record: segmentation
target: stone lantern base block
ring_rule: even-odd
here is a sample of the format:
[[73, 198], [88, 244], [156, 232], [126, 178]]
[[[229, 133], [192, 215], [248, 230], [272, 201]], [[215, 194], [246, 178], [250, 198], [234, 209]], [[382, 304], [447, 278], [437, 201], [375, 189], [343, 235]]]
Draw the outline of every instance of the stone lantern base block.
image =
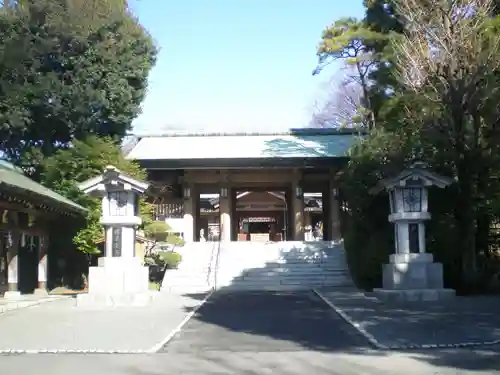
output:
[[382, 301], [389, 302], [420, 302], [443, 301], [455, 299], [456, 294], [454, 289], [424, 289], [402, 290], [374, 289], [374, 293], [375, 297]]
[[386, 301], [412, 302], [421, 301], [435, 301], [451, 299], [455, 297], [455, 291], [451, 289], [445, 289], [443, 283], [443, 268], [441, 263], [433, 262], [433, 258], [432, 254], [422, 253], [417, 254], [412, 253], [408, 254], [395, 254], [390, 256], [390, 263], [383, 266], [383, 288], [374, 290], [374, 295], [381, 300]]
[[443, 269], [441, 263], [433, 263], [432, 254], [397, 254], [390, 257], [390, 263], [383, 266], [383, 288], [391, 290], [394, 289], [406, 290], [411, 289], [443, 289]]
[[141, 306], [149, 303], [154, 298], [154, 294], [149, 291], [149, 268], [142, 265], [138, 258], [105, 257], [98, 259], [98, 267], [89, 267], [89, 289], [87, 294], [78, 295], [77, 300], [77, 306]]

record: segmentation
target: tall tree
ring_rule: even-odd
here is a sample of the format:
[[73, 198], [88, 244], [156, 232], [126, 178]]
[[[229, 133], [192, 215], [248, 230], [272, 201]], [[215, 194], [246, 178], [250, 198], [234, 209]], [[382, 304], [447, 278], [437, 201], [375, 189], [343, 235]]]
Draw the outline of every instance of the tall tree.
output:
[[465, 277], [471, 278], [476, 270], [476, 240], [478, 197], [483, 191], [479, 184], [491, 174], [495, 159], [499, 151], [498, 106], [500, 82], [499, 76], [500, 68], [500, 35], [490, 31], [493, 2], [489, 0], [395, 0], [396, 8], [399, 15], [404, 22], [406, 31], [402, 37], [394, 43], [397, 59], [396, 65], [400, 80], [407, 90], [416, 94], [425, 101], [426, 112], [408, 105], [408, 114], [426, 138], [426, 143], [431, 154], [446, 152], [445, 158], [451, 163], [458, 183], [458, 200], [455, 215], [457, 221]]
[[[26, 168], [33, 178], [38, 178], [40, 162], [61, 148], [68, 147], [73, 140], [82, 139], [89, 134], [112, 137], [118, 143], [130, 128], [132, 121], [140, 112], [140, 104], [146, 92], [148, 74], [155, 61], [156, 51], [151, 38], [119, 0], [95, 0], [89, 3], [81, 0], [38, 0], [25, 2], [22, 6], [0, 14], [0, 150], [12, 161]], [[96, 8], [89, 7], [88, 3], [94, 4]]]
[[[457, 181], [444, 197], [432, 203], [435, 218], [430, 224], [428, 246], [444, 261], [448, 280], [457, 283], [475, 278], [477, 254], [488, 254], [490, 221], [500, 217], [500, 112], [498, 104], [500, 97], [499, 50], [500, 20], [497, 0], [365, 0], [366, 12], [362, 25], [377, 37], [365, 40], [363, 51], [369, 56], [377, 56], [370, 68], [368, 94], [378, 128], [352, 150], [350, 164], [343, 178], [344, 196], [348, 201], [346, 245], [354, 254], [355, 262], [359, 262], [361, 253], [366, 261], [356, 267], [373, 288], [379, 278], [377, 267], [373, 268], [373, 259], [386, 259], [378, 244], [391, 240], [391, 232], [378, 225], [381, 207], [376, 199], [367, 195], [366, 190], [380, 179], [396, 172], [415, 158], [424, 158], [435, 168], [453, 176]], [[337, 43], [337, 48], [349, 46], [349, 43]], [[347, 28], [341, 32], [345, 35], [353, 34]]]

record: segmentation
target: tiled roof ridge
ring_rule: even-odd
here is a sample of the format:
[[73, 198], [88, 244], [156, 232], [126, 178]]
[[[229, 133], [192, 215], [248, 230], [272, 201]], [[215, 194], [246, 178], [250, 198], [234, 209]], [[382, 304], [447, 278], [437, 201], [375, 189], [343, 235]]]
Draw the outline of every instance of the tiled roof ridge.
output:
[[289, 131], [271, 132], [239, 132], [237, 131], [233, 132], [193, 131], [189, 132], [169, 131], [145, 133], [131, 133], [130, 135], [138, 138], [157, 137], [200, 137], [215, 136], [219, 137], [240, 136], [316, 136], [339, 135], [345, 135], [362, 134], [359, 129], [349, 128], [301, 128], [299, 129], [290, 129]]

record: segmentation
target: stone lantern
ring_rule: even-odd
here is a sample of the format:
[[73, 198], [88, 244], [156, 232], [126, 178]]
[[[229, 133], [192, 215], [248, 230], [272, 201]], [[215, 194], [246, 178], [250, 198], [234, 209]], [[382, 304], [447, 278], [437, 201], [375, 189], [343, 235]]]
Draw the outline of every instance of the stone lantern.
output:
[[426, 301], [450, 298], [455, 297], [455, 290], [443, 289], [443, 271], [442, 264], [433, 261], [433, 255], [426, 252], [425, 222], [431, 218], [428, 208], [428, 188], [432, 186], [444, 188], [453, 182], [448, 178], [438, 175], [426, 169], [425, 164], [418, 162], [395, 177], [381, 182], [380, 186], [371, 191], [375, 193], [385, 189], [389, 193], [390, 210], [389, 221], [394, 224], [394, 254], [390, 255], [389, 264], [383, 265], [383, 288], [374, 290], [376, 297], [385, 300], [414, 301]]
[[107, 166], [103, 174], [81, 183], [78, 187], [85, 193], [102, 199], [102, 208], [100, 222], [104, 228], [104, 255], [98, 259], [98, 266], [89, 268], [89, 286], [88, 294], [79, 294], [76, 303], [83, 306], [102, 306], [143, 305], [149, 302], [152, 296], [149, 290], [149, 268], [142, 265], [141, 260], [135, 255], [136, 229], [142, 223], [139, 213], [139, 197], [148, 189], [148, 184], [134, 179], [111, 166]]

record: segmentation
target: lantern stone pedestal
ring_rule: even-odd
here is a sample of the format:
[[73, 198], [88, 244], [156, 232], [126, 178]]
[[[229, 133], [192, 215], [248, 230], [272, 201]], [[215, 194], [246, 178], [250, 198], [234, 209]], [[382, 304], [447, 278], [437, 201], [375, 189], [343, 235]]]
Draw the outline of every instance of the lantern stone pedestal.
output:
[[434, 301], [438, 300], [451, 299], [455, 297], [455, 291], [451, 289], [445, 289], [443, 285], [443, 271], [442, 264], [433, 261], [433, 255], [426, 253], [412, 253], [408, 254], [394, 254], [390, 256], [390, 263], [383, 266], [383, 288], [379, 289], [374, 289], [374, 293], [377, 298], [388, 301]]
[[80, 189], [90, 195], [100, 197], [102, 201], [102, 215], [100, 221], [104, 228], [105, 236], [105, 247], [104, 256], [98, 259], [98, 267], [89, 267], [89, 289], [87, 294], [81, 294], [77, 296], [77, 306], [89, 307], [145, 306], [154, 299], [155, 293], [149, 290], [149, 268], [142, 265], [140, 259], [135, 256], [135, 233], [137, 228], [141, 223], [141, 219], [138, 215], [139, 209], [139, 196], [148, 188], [148, 184], [136, 180], [122, 173], [110, 165], [103, 174], [80, 184]]
[[103, 257], [98, 259], [98, 266], [89, 268], [89, 289], [87, 294], [79, 294], [77, 297], [77, 305], [85, 307], [109, 307], [132, 306], [143, 306], [149, 304], [154, 298], [154, 294], [149, 291], [149, 284], [148, 279], [149, 275], [148, 268], [143, 266], [137, 258], [128, 259], [109, 257]]
[[443, 288], [443, 268], [441, 263], [434, 262], [433, 255], [425, 252], [425, 221], [430, 220], [431, 216], [428, 210], [428, 187], [433, 186], [444, 187], [450, 184], [451, 180], [426, 170], [421, 164], [417, 163], [394, 178], [382, 182], [382, 188], [375, 189], [376, 192], [385, 188], [389, 193], [391, 213], [388, 220], [394, 224], [395, 232], [395, 254], [390, 255], [389, 264], [383, 265], [383, 288], [374, 289], [374, 295], [381, 300], [405, 302], [416, 301], [433, 301], [451, 299], [455, 297], [455, 290]]

